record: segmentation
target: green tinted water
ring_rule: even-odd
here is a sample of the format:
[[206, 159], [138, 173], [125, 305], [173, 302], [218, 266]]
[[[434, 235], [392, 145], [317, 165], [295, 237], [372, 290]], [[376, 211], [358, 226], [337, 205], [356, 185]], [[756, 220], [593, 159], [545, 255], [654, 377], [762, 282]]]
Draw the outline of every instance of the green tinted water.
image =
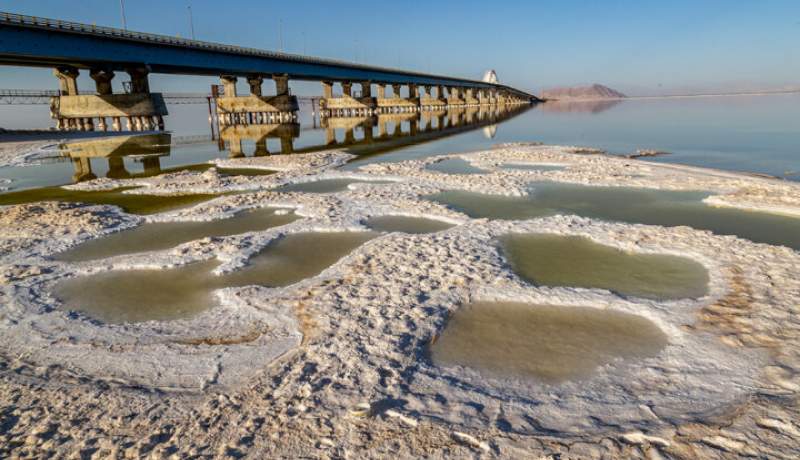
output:
[[56, 284], [53, 294], [64, 303], [63, 308], [84, 313], [91, 317], [110, 323], [120, 323], [189, 318], [215, 305], [214, 290], [233, 286], [260, 285], [272, 287], [285, 286], [316, 275], [377, 234], [370, 232], [354, 232], [314, 233], [295, 234], [280, 238], [271, 243], [262, 251], [251, 258], [247, 265], [239, 270], [216, 277], [211, 271], [220, 263], [214, 260], [168, 269], [119, 270], [68, 279]]
[[503, 252], [517, 274], [536, 285], [549, 286], [565, 286], [606, 289], [620, 294], [661, 300], [685, 298], [696, 298], [704, 296], [708, 290], [708, 273], [702, 265], [688, 258], [668, 255], [628, 253], [615, 248], [595, 243], [583, 237], [536, 234], [510, 234], [501, 238]]
[[587, 307], [568, 307], [506, 302], [479, 302], [461, 307], [451, 318], [440, 336], [429, 349], [433, 363], [440, 366], [463, 366], [472, 368], [489, 377], [509, 377], [530, 378], [550, 384], [588, 378], [601, 366], [620, 360], [631, 361], [656, 356], [668, 343], [666, 335], [651, 321], [636, 315]]
[[55, 259], [65, 261], [80, 261], [97, 259], [124, 254], [128, 254], [166, 249], [190, 241], [207, 237], [224, 236], [262, 230], [290, 223], [298, 218], [294, 213], [276, 213], [276, 208], [262, 208], [256, 210], [244, 211], [229, 218], [199, 222], [179, 222], [147, 223], [129, 230], [125, 230], [92, 240], [79, 245], [63, 253], [55, 255]]
[[389, 215], [385, 216], [376, 216], [368, 219], [363, 223], [370, 229], [381, 232], [399, 232], [413, 234], [421, 234], [437, 232], [453, 227], [453, 224], [433, 219], [394, 215]]
[[429, 195], [428, 199], [444, 204], [475, 218], [519, 220], [558, 214], [572, 214], [606, 220], [667, 226], [689, 226], [694, 228], [708, 230], [720, 235], [735, 235], [757, 242], [786, 246], [800, 250], [800, 219], [775, 215], [767, 213], [708, 206], [700, 201], [709, 194], [702, 192], [678, 192], [639, 188], [583, 186], [550, 182], [532, 183], [532, 195], [524, 197], [510, 197], [455, 190]]
[[231, 176], [263, 176], [275, 174], [278, 171], [264, 169], [254, 168], [217, 168], [218, 172], [222, 175]]
[[215, 198], [219, 194], [152, 195], [123, 193], [137, 187], [127, 187], [101, 191], [84, 191], [70, 190], [59, 187], [45, 187], [0, 194], [0, 205], [22, 204], [43, 201], [74, 202], [81, 202], [91, 204], [104, 204], [118, 206], [128, 213], [146, 215], [171, 210], [192, 205]]

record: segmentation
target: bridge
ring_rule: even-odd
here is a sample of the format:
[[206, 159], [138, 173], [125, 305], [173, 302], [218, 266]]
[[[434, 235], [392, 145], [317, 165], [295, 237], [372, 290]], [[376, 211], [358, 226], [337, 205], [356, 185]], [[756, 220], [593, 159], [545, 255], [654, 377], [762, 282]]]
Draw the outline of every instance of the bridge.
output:
[[[221, 90], [214, 95], [218, 117], [222, 124], [253, 124], [291, 121], [296, 115], [298, 104], [289, 87], [290, 80], [319, 81], [322, 85], [321, 113], [326, 116], [363, 116], [378, 113], [414, 112], [486, 105], [520, 105], [540, 101], [535, 95], [498, 83], [358, 64], [341, 61], [227, 45], [65, 21], [0, 12], [0, 64], [53, 68], [59, 83], [58, 95], [51, 98], [51, 113], [59, 129], [80, 130], [108, 129], [106, 118], [110, 118], [113, 130], [121, 130], [121, 119], [125, 118], [129, 130], [164, 129], [163, 116], [168, 114], [163, 95], [149, 91], [149, 73], [214, 76], [221, 78]], [[95, 82], [96, 94], [84, 94], [77, 89], [77, 78], [80, 72], [87, 71]], [[131, 79], [125, 86], [126, 93], [113, 93], [111, 84], [116, 72], [126, 72]], [[266, 78], [275, 81], [276, 95], [264, 95], [261, 86]], [[246, 95], [236, 94], [237, 78], [245, 78], [251, 91]], [[334, 97], [333, 86], [341, 84], [341, 96]], [[353, 84], [361, 86], [358, 93], [353, 92]], [[386, 96], [387, 86], [392, 88], [392, 95]], [[408, 94], [401, 96], [403, 86]]]

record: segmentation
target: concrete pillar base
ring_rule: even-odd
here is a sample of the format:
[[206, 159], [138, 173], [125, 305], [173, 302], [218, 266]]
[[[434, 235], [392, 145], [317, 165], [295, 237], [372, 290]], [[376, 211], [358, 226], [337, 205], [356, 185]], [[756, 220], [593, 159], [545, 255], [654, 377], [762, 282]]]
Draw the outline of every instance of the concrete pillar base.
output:
[[217, 114], [220, 125], [247, 125], [281, 123], [286, 123], [291, 121], [296, 117], [295, 112], [299, 110], [299, 104], [296, 97], [288, 95], [270, 96], [257, 96], [252, 94], [247, 96], [231, 97], [221, 97], [216, 99]]
[[[98, 118], [98, 126], [102, 131], [107, 129], [105, 118], [111, 118], [114, 131], [120, 131], [120, 118], [125, 117], [129, 120], [128, 129], [141, 130], [146, 129], [151, 130], [158, 126], [163, 130], [163, 118], [168, 112], [162, 95], [157, 93], [141, 93], [137, 94], [80, 95], [56, 96], [50, 107], [54, 108], [52, 116], [56, 119], [57, 126], [69, 130], [83, 130], [90, 131], [94, 130], [94, 119]], [[159, 123], [153, 123], [154, 117], [162, 121]], [[132, 117], [136, 121], [130, 121]]]
[[347, 95], [340, 97], [336, 97], [324, 98], [320, 100], [320, 115], [323, 117], [359, 117], [370, 116], [374, 114], [376, 106], [376, 99], [372, 97], [364, 97], [356, 98]]

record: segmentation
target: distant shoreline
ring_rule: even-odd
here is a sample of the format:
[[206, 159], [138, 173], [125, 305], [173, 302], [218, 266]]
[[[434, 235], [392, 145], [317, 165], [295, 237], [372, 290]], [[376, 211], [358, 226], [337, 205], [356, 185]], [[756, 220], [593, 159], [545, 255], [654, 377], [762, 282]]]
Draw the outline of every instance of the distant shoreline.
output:
[[631, 96], [611, 98], [574, 98], [546, 99], [545, 102], [572, 102], [595, 101], [620, 101], [636, 99], [655, 99], [678, 98], [724, 97], [747, 96], [763, 96], [793, 94], [800, 94], [800, 89], [794, 89], [792, 90], [768, 91], [759, 91], [728, 93], [705, 93], [691, 94], [669, 95], [659, 95]]

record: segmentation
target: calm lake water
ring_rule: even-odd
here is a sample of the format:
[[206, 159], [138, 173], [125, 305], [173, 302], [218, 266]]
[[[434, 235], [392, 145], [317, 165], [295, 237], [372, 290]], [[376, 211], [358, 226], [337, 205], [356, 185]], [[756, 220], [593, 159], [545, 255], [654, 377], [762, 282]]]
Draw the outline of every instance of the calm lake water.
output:
[[[326, 130], [307, 104], [302, 104], [298, 125], [282, 138], [273, 133], [266, 136], [262, 151], [253, 138], [228, 138], [223, 147], [211, 140], [206, 105], [171, 105], [167, 125], [171, 131], [161, 151], [142, 156], [130, 150], [113, 164], [105, 158], [91, 158], [78, 165], [57, 149], [38, 166], [0, 168], [0, 186], [12, 190], [64, 184], [106, 175], [155, 174], [166, 169], [207, 162], [211, 159], [268, 152], [273, 153], [303, 152], [331, 148], [331, 141], [361, 157], [343, 168], [350, 169], [372, 162], [389, 162], [488, 148], [497, 143], [539, 141], [550, 144], [565, 144], [598, 147], [615, 154], [630, 154], [639, 149], [657, 149], [672, 153], [647, 161], [672, 162], [731, 170], [764, 173], [792, 180], [800, 180], [800, 94], [783, 95], [647, 99], [570, 103], [545, 103], [514, 114], [506, 114], [501, 119], [464, 121], [457, 117], [455, 127], [436, 133], [436, 120], [431, 124], [433, 132], [425, 132], [425, 119], [418, 122], [419, 131], [412, 129], [410, 120], [391, 121], [371, 128], [372, 141], [364, 142], [364, 128], [356, 127], [350, 136], [344, 123]], [[7, 128], [47, 127], [50, 123], [46, 106], [0, 106], [0, 126]]]

